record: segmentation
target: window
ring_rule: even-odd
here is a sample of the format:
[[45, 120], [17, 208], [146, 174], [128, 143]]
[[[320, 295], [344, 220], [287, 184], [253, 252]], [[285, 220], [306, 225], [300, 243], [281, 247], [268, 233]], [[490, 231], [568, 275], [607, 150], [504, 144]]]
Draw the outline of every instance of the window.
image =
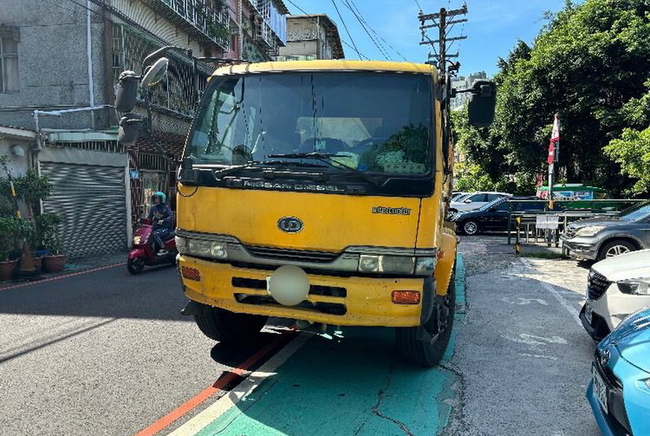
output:
[[477, 202], [486, 202], [487, 200], [487, 194], [476, 194], [468, 198], [474, 203]]
[[0, 93], [16, 92], [19, 91], [18, 57], [18, 53], [17, 49], [18, 43], [17, 39], [13, 36], [2, 36], [0, 42]]
[[487, 194], [487, 201], [493, 201], [497, 199], [502, 197], [502, 195], [498, 194]]

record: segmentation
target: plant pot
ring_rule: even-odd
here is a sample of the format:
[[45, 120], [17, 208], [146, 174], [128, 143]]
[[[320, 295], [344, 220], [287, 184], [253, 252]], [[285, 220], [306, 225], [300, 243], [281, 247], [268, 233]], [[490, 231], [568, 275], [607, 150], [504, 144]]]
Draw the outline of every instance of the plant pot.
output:
[[47, 272], [58, 272], [63, 270], [65, 266], [66, 259], [66, 255], [61, 254], [59, 255], [51, 255], [51, 254], [43, 257], [43, 263], [42, 268]]
[[41, 271], [43, 258], [44, 257], [41, 256], [37, 257], [32, 257], [32, 260], [33, 264], [37, 271]]
[[14, 259], [10, 261], [1, 261], [0, 264], [0, 281], [8, 280], [12, 278], [17, 263]]

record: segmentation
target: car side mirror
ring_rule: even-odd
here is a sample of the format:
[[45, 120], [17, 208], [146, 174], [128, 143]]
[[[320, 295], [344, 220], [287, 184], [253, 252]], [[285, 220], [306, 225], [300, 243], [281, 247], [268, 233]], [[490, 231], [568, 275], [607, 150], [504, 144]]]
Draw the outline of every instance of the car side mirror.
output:
[[465, 202], [463, 203], [467, 204], [472, 203], [472, 200], [471, 199], [467, 199], [463, 201]]
[[490, 212], [493, 212], [497, 210], [497, 207], [491, 207], [487, 210]]

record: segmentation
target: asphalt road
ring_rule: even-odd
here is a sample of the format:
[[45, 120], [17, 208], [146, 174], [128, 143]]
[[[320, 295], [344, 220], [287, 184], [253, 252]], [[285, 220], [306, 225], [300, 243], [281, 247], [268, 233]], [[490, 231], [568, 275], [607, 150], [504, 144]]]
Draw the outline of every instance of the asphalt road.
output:
[[[502, 237], [465, 237], [459, 246], [464, 259], [466, 302], [459, 301], [452, 346], [441, 367], [423, 371], [404, 364], [396, 356], [389, 329], [346, 329], [341, 337], [301, 336], [300, 347], [295, 340], [273, 358], [286, 354], [275, 366], [264, 368], [236, 386], [249, 372], [240, 369], [260, 360], [260, 349], [273, 356], [290, 337], [278, 323], [272, 323], [257, 343], [227, 349], [202, 336], [192, 321], [178, 314], [185, 302], [174, 268], [147, 271], [139, 276], [130, 276], [122, 266], [0, 292], [0, 435], [109, 435], [158, 434], [283, 435], [449, 435], [476, 436], [519, 435], [583, 436], [599, 434], [584, 396], [594, 346], [575, 319], [583, 297], [586, 271], [571, 261], [517, 258]], [[203, 416], [201, 426], [190, 425]]]
[[181, 292], [176, 270], [172, 268], [148, 269], [139, 276], [128, 275], [125, 265], [0, 292], [0, 435], [129, 435], [140, 431], [215, 382], [226, 372], [239, 365], [276, 336], [268, 333], [258, 343], [235, 350], [221, 347], [200, 333], [191, 319], [179, 315], [186, 300]]

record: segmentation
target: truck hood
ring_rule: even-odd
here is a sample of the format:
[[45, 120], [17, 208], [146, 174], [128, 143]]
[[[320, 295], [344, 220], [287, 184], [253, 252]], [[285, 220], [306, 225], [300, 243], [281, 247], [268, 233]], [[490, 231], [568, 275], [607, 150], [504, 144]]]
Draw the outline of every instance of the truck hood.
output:
[[605, 259], [593, 265], [592, 269], [605, 276], [608, 280], [613, 281], [643, 277], [650, 277], [650, 249], [635, 251]]
[[[410, 248], [415, 248], [419, 221], [421, 202], [419, 198], [357, 196], [330, 194], [270, 191], [266, 190], [242, 190], [208, 187], [199, 187], [191, 197], [184, 197], [178, 209], [177, 225], [179, 229], [196, 232], [234, 236], [246, 245], [334, 252], [339, 252], [350, 246], [372, 246]], [[299, 226], [288, 232], [281, 229], [284, 218]], [[195, 188], [179, 187], [184, 196], [190, 195]]]

